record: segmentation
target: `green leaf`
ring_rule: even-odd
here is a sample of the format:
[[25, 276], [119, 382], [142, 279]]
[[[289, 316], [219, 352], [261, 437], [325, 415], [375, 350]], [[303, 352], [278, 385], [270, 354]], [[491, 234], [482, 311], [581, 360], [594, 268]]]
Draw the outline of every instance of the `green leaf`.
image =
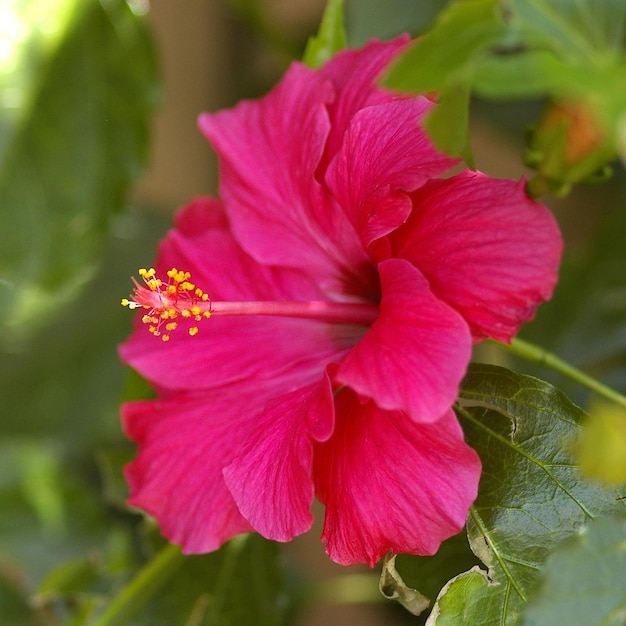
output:
[[437, 106], [429, 113], [424, 121], [424, 126], [438, 149], [445, 152], [451, 156], [461, 156], [470, 167], [474, 167], [474, 161], [471, 150], [469, 136], [469, 110], [470, 92], [469, 85], [462, 83], [451, 85], [442, 93]]
[[82, 0], [76, 3], [59, 32], [57, 45], [47, 47], [29, 88], [24, 87], [22, 97], [23, 114], [13, 119], [14, 126], [1, 128], [11, 140], [4, 148], [0, 172], [0, 304], [1, 317], [0, 330], [8, 340], [27, 333], [74, 296], [77, 290], [93, 273], [111, 213], [123, 207], [131, 183], [141, 171], [146, 156], [148, 123], [155, 101], [155, 67], [151, 43], [143, 20], [133, 14], [125, 0]]
[[328, 0], [318, 34], [309, 38], [303, 57], [303, 62], [307, 65], [313, 68], [319, 68], [327, 61], [339, 51], [347, 47], [346, 36], [343, 24], [343, 0]]
[[500, 41], [505, 31], [505, 25], [500, 13], [499, 0], [465, 0], [450, 4], [446, 10], [442, 12], [431, 30], [417, 41], [403, 54], [394, 63], [384, 79], [384, 84], [391, 88], [409, 92], [444, 91], [448, 84], [456, 84], [462, 81], [469, 82], [474, 64], [478, 56]]
[[490, 99], [533, 98], [543, 96], [553, 88], [555, 77], [564, 71], [563, 63], [559, 62], [550, 51], [543, 50], [529, 50], [518, 54], [504, 55], [495, 55], [484, 58], [480, 64], [476, 66], [472, 82], [474, 90], [479, 96]]
[[599, 516], [624, 509], [624, 505], [613, 492], [582, 480], [574, 464], [571, 449], [579, 430], [578, 421], [584, 413], [558, 390], [545, 382], [493, 366], [476, 364], [471, 366], [462, 387], [459, 412], [468, 443], [479, 452], [484, 467], [478, 495], [468, 520], [468, 535], [472, 549], [487, 567], [488, 571], [474, 569], [455, 577], [441, 592], [428, 623], [437, 626], [464, 623], [494, 625], [519, 623], [530, 589], [537, 581], [541, 566], [549, 552], [563, 540], [574, 535], [582, 525]]
[[626, 588], [624, 584], [626, 577], [626, 516], [609, 517], [591, 522], [581, 529], [580, 533], [559, 545], [545, 562], [540, 583], [533, 591], [525, 615], [524, 625], [529, 626], [551, 626], [555, 624], [569, 624], [577, 626], [622, 626], [626, 620]]
[[473, 74], [476, 66], [491, 47], [500, 41], [505, 31], [505, 25], [502, 19], [498, 0], [464, 0], [450, 5], [441, 15], [431, 31], [419, 39], [394, 63], [384, 79], [384, 84], [392, 89], [422, 93], [436, 91], [440, 96], [438, 105], [428, 117], [424, 125], [436, 146], [452, 156], [462, 156], [471, 167], [473, 162], [469, 142], [468, 128], [469, 104]]

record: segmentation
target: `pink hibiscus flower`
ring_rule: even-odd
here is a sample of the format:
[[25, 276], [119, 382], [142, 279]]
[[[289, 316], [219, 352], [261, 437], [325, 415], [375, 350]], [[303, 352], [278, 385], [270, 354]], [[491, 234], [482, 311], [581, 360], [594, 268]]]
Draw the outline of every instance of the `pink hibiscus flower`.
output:
[[434, 104], [424, 97], [400, 97], [375, 86], [379, 76], [407, 42], [406, 38], [340, 53], [318, 71], [294, 62], [276, 88], [264, 98], [199, 118], [200, 127], [220, 156], [221, 199], [199, 198], [177, 214], [175, 227], [160, 244], [155, 270], [145, 270], [129, 306], [142, 308], [135, 331], [121, 349], [121, 357], [154, 385], [158, 399], [126, 403], [122, 410], [126, 433], [139, 444], [138, 458], [125, 470], [131, 491], [130, 503], [156, 516], [165, 535], [189, 554], [211, 551], [236, 534], [253, 530], [273, 540], [287, 541], [311, 528], [314, 496], [326, 506], [323, 539], [330, 557], [341, 564], [373, 563], [388, 551], [432, 555], [443, 540], [460, 531], [477, 492], [481, 462], [467, 444], [452, 408], [474, 343], [486, 337], [508, 341], [553, 290], [562, 245], [550, 212], [524, 195], [523, 185], [467, 171], [446, 179], [438, 179], [456, 163], [435, 149], [418, 123]]

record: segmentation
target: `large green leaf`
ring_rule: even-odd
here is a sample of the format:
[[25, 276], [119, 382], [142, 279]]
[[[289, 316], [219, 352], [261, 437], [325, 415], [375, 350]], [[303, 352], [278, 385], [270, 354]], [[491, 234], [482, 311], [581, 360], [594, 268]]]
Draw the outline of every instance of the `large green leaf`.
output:
[[601, 515], [624, 509], [624, 505], [615, 493], [583, 480], [575, 467], [570, 449], [579, 430], [578, 421], [583, 413], [559, 391], [543, 381], [494, 366], [473, 364], [463, 384], [459, 413], [469, 442], [481, 455], [483, 469], [478, 498], [470, 511], [468, 534], [473, 551], [487, 565], [487, 570], [475, 568], [451, 580], [441, 592], [428, 623], [439, 626], [463, 623], [493, 625], [518, 624], [530, 590], [537, 581], [542, 564], [551, 550], [563, 540], [574, 535], [582, 525]]
[[393, 65], [385, 78], [385, 84], [393, 88], [411, 92], [443, 91], [448, 84], [469, 79], [477, 57], [501, 40], [506, 30], [501, 13], [499, 0], [467, 0], [450, 4], [448, 8], [440, 14], [431, 31], [414, 43]]
[[148, 122], [155, 100], [155, 68], [151, 43], [143, 20], [134, 14], [124, 0], [82, 0], [76, 3], [59, 32], [57, 45], [45, 47], [28, 90], [24, 86], [21, 104], [24, 112], [2, 128], [10, 140], [4, 149], [0, 173], [0, 332], [12, 338], [43, 322], [50, 313], [72, 297], [78, 288], [92, 273], [111, 213], [123, 207], [130, 184], [140, 172], [146, 155]]
[[524, 625], [529, 626], [550, 626], [561, 623], [576, 626], [622, 626], [626, 619], [626, 518], [622, 515], [597, 520], [586, 525], [579, 534], [559, 545], [546, 561], [539, 586], [533, 590], [525, 615]]

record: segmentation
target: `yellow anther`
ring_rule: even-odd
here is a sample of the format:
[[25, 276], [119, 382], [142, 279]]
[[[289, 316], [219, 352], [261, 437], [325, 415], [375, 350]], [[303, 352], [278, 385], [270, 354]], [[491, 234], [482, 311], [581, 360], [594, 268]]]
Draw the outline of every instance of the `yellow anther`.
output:
[[[144, 308], [149, 311], [141, 317], [141, 321], [148, 326], [149, 332], [163, 341], [169, 341], [171, 332], [178, 329], [180, 318], [191, 319], [198, 321], [211, 316], [211, 312], [204, 310], [208, 306], [201, 304], [210, 300], [203, 290], [190, 281], [191, 274], [176, 268], [171, 268], [166, 272], [168, 279], [165, 283], [157, 276], [155, 268], [140, 268], [138, 272], [143, 280], [143, 285], [132, 279], [135, 285], [133, 296], [121, 300], [121, 305], [131, 309]], [[193, 326], [188, 329], [190, 336], [195, 336], [198, 332], [197, 326]]]

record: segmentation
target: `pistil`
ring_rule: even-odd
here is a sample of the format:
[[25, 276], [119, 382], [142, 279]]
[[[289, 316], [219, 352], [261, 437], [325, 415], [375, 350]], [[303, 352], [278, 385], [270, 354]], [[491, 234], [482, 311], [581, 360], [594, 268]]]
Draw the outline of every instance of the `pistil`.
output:
[[121, 304], [131, 309], [144, 308], [148, 312], [142, 316], [142, 322], [148, 325], [149, 332], [165, 341], [170, 340], [170, 333], [176, 329], [181, 321], [193, 322], [187, 332], [194, 337], [198, 332], [198, 327], [192, 324], [215, 315], [259, 315], [311, 319], [332, 323], [364, 325], [368, 326], [378, 317], [378, 306], [370, 303], [346, 303], [316, 300], [310, 301], [253, 301], [247, 302], [231, 301], [212, 301], [204, 291], [191, 282], [190, 272], [184, 272], [173, 268], [167, 272], [169, 282], [165, 283], [157, 277], [154, 268], [138, 270], [143, 281], [143, 285], [132, 277], [135, 287], [132, 299], [123, 298]]

